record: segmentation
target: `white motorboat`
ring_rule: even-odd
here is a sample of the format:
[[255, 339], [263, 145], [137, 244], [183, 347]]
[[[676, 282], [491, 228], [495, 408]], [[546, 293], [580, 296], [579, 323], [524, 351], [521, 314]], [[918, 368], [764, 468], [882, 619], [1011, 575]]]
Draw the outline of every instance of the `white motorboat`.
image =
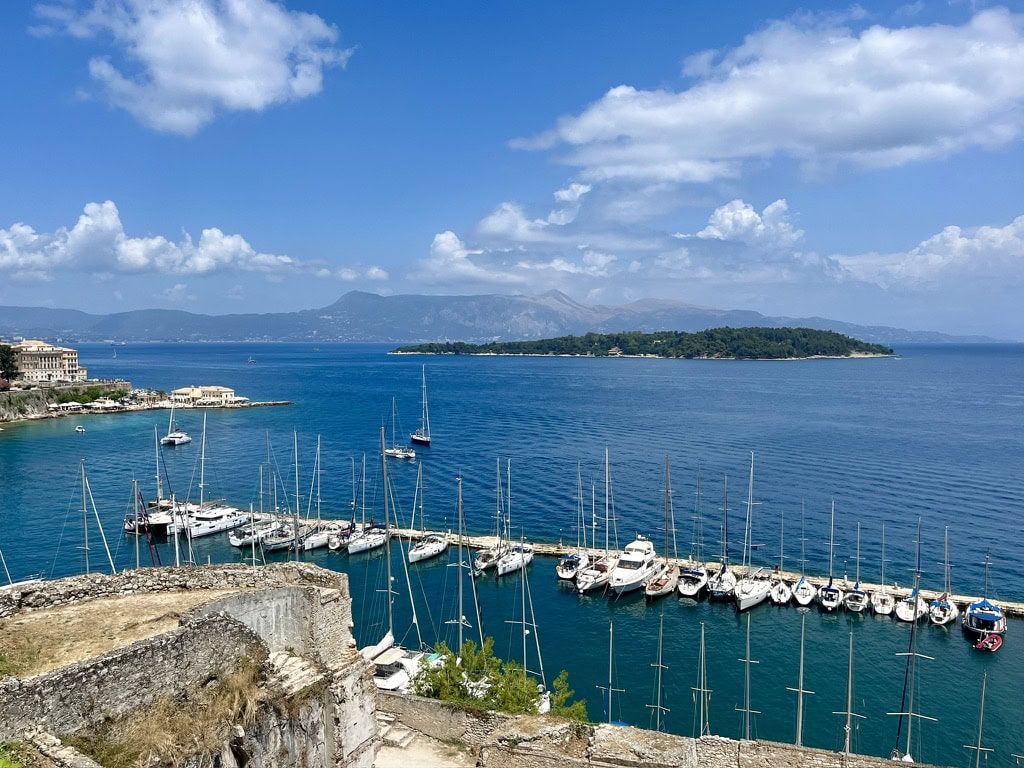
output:
[[652, 542], [645, 537], [638, 534], [635, 540], [627, 545], [622, 555], [619, 559], [608, 583], [611, 590], [617, 594], [628, 592], [645, 586], [648, 580], [656, 574], [658, 565], [654, 546]]
[[771, 584], [766, 575], [763, 568], [754, 568], [751, 561], [753, 545], [752, 519], [753, 507], [754, 452], [751, 452], [751, 461], [748, 488], [748, 498], [744, 542], [743, 567], [743, 577], [738, 580], [732, 592], [736, 603], [737, 610], [742, 612], [763, 602], [767, 599], [771, 589]]
[[885, 581], [885, 525], [882, 526], [881, 550], [881, 575], [880, 588], [871, 594], [870, 601], [873, 612], [878, 615], [891, 615], [895, 607], [895, 601], [892, 595], [888, 591]]
[[940, 597], [930, 603], [929, 608], [929, 617], [932, 623], [938, 625], [945, 625], [955, 621], [959, 614], [959, 608], [951, 598], [951, 569], [949, 558], [948, 525], [945, 530], [945, 561], [944, 565], [945, 573], [944, 592]]
[[833, 573], [834, 527], [835, 503], [833, 499], [831, 510], [829, 553], [829, 581], [818, 590], [818, 602], [822, 610], [829, 612], [836, 610], [843, 604], [844, 592], [834, 584]]

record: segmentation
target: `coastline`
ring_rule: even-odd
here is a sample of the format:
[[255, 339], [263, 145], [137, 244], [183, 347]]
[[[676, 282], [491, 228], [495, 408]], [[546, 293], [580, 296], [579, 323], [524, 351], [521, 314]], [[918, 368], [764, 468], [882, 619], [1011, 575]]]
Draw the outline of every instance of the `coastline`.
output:
[[718, 356], [683, 357], [647, 354], [585, 355], [581, 354], [553, 353], [477, 352], [421, 352], [392, 350], [385, 353], [390, 355], [458, 356], [473, 357], [526, 357], [549, 358], [636, 359], [716, 361], [754, 361], [758, 362], [855, 359], [898, 358], [898, 353], [889, 354], [853, 352], [847, 355], [810, 355], [802, 357], [768, 358], [745, 358]]
[[[16, 419], [4, 420], [0, 418], [0, 424], [16, 424], [24, 422], [32, 422], [73, 417], [86, 417], [131, 412], [161, 410], [170, 410], [171, 404], [152, 404], [122, 406], [95, 411], [89, 410], [69, 411], [32, 414]], [[201, 406], [187, 405], [176, 405], [175, 410], [223, 410], [292, 405], [293, 401], [281, 400], [283, 401], [264, 401], [225, 405], [205, 405]]]

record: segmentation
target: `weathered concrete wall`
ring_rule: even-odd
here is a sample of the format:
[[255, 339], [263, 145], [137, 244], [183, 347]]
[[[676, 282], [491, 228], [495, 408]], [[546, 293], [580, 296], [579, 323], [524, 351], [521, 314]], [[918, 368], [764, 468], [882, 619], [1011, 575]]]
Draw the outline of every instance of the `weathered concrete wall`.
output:
[[0, 423], [21, 420], [47, 418], [51, 416], [48, 406], [49, 402], [55, 402], [58, 394], [66, 393], [78, 395], [95, 386], [104, 395], [117, 391], [129, 391], [132, 387], [131, 383], [126, 381], [117, 382], [97, 382], [52, 386], [42, 386], [29, 390], [0, 391]]
[[13, 738], [35, 726], [43, 726], [53, 733], [70, 734], [91, 726], [106, 718], [115, 718], [151, 704], [158, 698], [201, 683], [217, 672], [233, 671], [245, 656], [262, 663], [267, 657], [266, 646], [252, 630], [225, 616], [212, 615], [200, 618], [171, 632], [141, 640], [93, 659], [69, 665], [45, 674], [21, 680], [11, 677], [0, 680], [0, 740]]

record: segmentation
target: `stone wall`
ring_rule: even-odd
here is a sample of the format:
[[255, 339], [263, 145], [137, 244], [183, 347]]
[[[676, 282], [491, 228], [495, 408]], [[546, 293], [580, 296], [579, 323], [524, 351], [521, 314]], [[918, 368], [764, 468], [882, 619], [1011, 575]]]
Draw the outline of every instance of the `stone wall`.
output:
[[[253, 568], [239, 565], [146, 569], [111, 575], [96, 574], [54, 581], [42, 581], [0, 589], [0, 620], [23, 610], [41, 609], [105, 597], [186, 590], [239, 590], [213, 598], [182, 617], [179, 628], [24, 681], [10, 676], [0, 682], [0, 740], [23, 737], [29, 731], [34, 744], [53, 739], [48, 734], [74, 734], [98, 723], [136, 712], [162, 697], [174, 695], [233, 668], [246, 658], [264, 663], [277, 703], [263, 705], [256, 723], [245, 732], [237, 726], [215, 757], [225, 767], [246, 765], [251, 768], [304, 768], [311, 766], [372, 767], [380, 741], [376, 723], [373, 668], [355, 649], [347, 576], [311, 565], [291, 563]], [[181, 765], [210, 766], [213, 754], [187, 759]]]
[[11, 739], [36, 726], [41, 726], [53, 733], [72, 734], [89, 727], [106, 718], [115, 718], [151, 704], [159, 697], [202, 683], [215, 673], [233, 671], [246, 656], [262, 663], [267, 657], [266, 646], [252, 630], [225, 616], [212, 615], [198, 618], [171, 632], [141, 640], [97, 657], [23, 680], [9, 677], [0, 682], [0, 740]]
[[132, 387], [131, 383], [126, 381], [116, 382], [84, 382], [79, 384], [59, 385], [42, 385], [30, 390], [22, 390], [0, 391], [0, 423], [21, 420], [47, 418], [53, 415], [48, 408], [48, 404], [55, 401], [58, 394], [67, 393], [75, 395], [85, 392], [88, 388], [96, 387], [105, 395], [115, 391], [129, 391]]
[[463, 742], [479, 755], [478, 765], [484, 768], [880, 768], [892, 763], [881, 758], [858, 755], [845, 756], [839, 753], [765, 741], [738, 741], [716, 736], [694, 739], [629, 727], [583, 724], [542, 717], [514, 717], [492, 713], [478, 714], [465, 711], [429, 699], [378, 692], [378, 709], [392, 715], [405, 727], [439, 740]]

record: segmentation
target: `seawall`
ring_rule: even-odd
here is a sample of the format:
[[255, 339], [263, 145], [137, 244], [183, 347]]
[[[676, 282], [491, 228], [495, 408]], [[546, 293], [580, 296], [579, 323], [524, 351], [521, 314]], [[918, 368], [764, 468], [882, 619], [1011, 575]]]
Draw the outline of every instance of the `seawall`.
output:
[[129, 381], [104, 381], [50, 386], [46, 385], [27, 390], [18, 390], [0, 391], [0, 423], [23, 420], [47, 418], [53, 416], [48, 407], [50, 403], [55, 402], [58, 395], [67, 394], [75, 397], [84, 393], [89, 389], [96, 388], [102, 396], [117, 391], [127, 391], [133, 388]]

